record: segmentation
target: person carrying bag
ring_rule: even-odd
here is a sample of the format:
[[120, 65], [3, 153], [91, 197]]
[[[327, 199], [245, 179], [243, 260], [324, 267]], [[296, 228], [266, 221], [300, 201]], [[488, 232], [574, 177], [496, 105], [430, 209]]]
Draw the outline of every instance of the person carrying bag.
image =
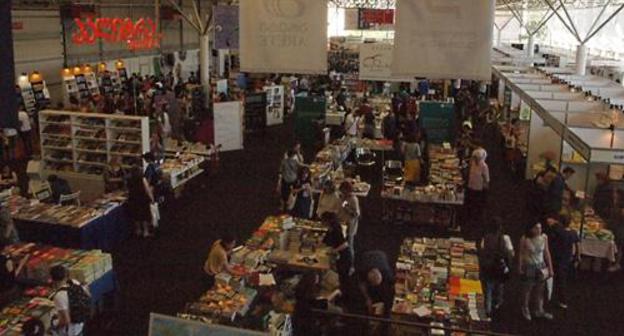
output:
[[481, 263], [480, 267], [481, 273], [480, 275], [482, 282], [485, 295], [486, 313], [490, 316], [493, 310], [497, 310], [502, 306], [504, 293], [504, 284], [510, 277], [510, 262], [513, 258], [514, 252], [510, 237], [507, 235], [503, 234], [502, 221], [499, 217], [495, 217], [489, 226], [486, 233], [479, 244], [479, 258]]

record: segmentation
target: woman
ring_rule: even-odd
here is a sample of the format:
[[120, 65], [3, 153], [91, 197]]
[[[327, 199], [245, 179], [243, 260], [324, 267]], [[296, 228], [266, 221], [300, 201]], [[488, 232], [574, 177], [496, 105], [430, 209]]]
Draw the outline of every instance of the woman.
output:
[[355, 237], [358, 231], [359, 219], [361, 215], [358, 198], [353, 194], [353, 187], [350, 182], [344, 181], [339, 188], [341, 195], [341, 200], [342, 202], [339, 217], [343, 224], [347, 226], [347, 237], [352, 260], [355, 260], [354, 243]]
[[104, 174], [105, 188], [106, 192], [111, 192], [124, 189], [124, 184], [125, 172], [119, 162], [119, 157], [113, 157], [108, 165]]
[[343, 293], [347, 293], [346, 286], [350, 270], [353, 265], [353, 261], [349, 249], [349, 244], [344, 235], [336, 213], [326, 212], [321, 217], [321, 222], [329, 228], [324, 238], [323, 243], [331, 248], [336, 260], [335, 264], [337, 273], [339, 277], [340, 288]]
[[291, 194], [291, 190], [297, 179], [299, 171], [301, 167], [296, 157], [296, 152], [291, 149], [286, 153], [286, 157], [282, 159], [280, 166], [278, 177], [278, 181], [276, 190], [280, 195], [281, 207], [281, 211], [285, 213], [289, 211], [289, 206], [288, 202]]
[[13, 171], [9, 165], [5, 165], [2, 170], [2, 171], [0, 175], [0, 187], [1, 189], [5, 189], [10, 188], [16, 186], [18, 181], [16, 173]]
[[546, 235], [542, 233], [542, 227], [540, 223], [535, 223], [528, 226], [519, 243], [519, 256], [518, 271], [522, 280], [522, 304], [521, 308], [523, 317], [527, 321], [531, 321], [532, 317], [529, 308], [532, 295], [535, 305], [534, 316], [538, 318], [543, 318], [549, 320], [553, 318], [552, 314], [545, 312], [543, 307], [544, 303], [545, 287], [546, 280], [554, 276], [552, 261], [548, 245], [548, 239]]
[[366, 139], [375, 139], [375, 128], [376, 130], [375, 116], [372, 110], [368, 110], [364, 116], [364, 128], [363, 130], [362, 137]]
[[292, 210], [292, 216], [299, 218], [304, 218], [309, 219], [312, 215], [312, 198], [311, 177], [309, 168], [305, 167], [301, 167], [299, 171], [297, 180], [293, 186], [291, 192], [295, 197], [295, 202], [294, 206]]
[[478, 148], [473, 151], [469, 165], [468, 182], [466, 196], [466, 205], [467, 209], [466, 214], [467, 214], [466, 223], [478, 223], [482, 220], [483, 212], [486, 202], [486, 192], [489, 186], [490, 178], [488, 165], [485, 161], [487, 157], [487, 152], [482, 148]]
[[141, 168], [137, 167], [133, 169], [128, 180], [128, 199], [127, 204], [130, 216], [135, 226], [135, 232], [137, 236], [148, 237], [151, 235], [150, 230], [152, 226], [152, 220], [151, 205], [154, 201], [152, 190], [147, 180], [143, 175]]
[[319, 198], [318, 205], [316, 213], [318, 218], [322, 218], [324, 213], [337, 213], [340, 209], [340, 196], [337, 192], [333, 180], [329, 180], [324, 183], [322, 191]]
[[404, 176], [406, 182], [412, 184], [416, 184], [420, 182], [421, 172], [421, 167], [422, 153], [421, 148], [414, 134], [408, 134], [402, 147], [402, 152], [405, 159], [405, 171]]
[[480, 275], [484, 289], [486, 310], [487, 315], [490, 316], [493, 309], [498, 310], [503, 302], [504, 283], [508, 278], [510, 274], [510, 270], [509, 266], [514, 256], [514, 252], [510, 237], [503, 233], [502, 220], [496, 216], [488, 227], [486, 232], [479, 245]]

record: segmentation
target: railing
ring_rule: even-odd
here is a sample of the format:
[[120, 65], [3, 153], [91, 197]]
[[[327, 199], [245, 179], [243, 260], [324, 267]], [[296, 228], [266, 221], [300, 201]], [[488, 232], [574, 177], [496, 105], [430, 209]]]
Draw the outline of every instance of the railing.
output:
[[[456, 333], [463, 334], [469, 336], [512, 336], [512, 334], [507, 334], [478, 329], [471, 329], [447, 327], [442, 325], [434, 325], [412, 321], [392, 319], [372, 316], [338, 312], [326, 310], [312, 309], [315, 318], [319, 319], [327, 330], [325, 330], [327, 335], [349, 335], [353, 334], [362, 335], [382, 335], [386, 336], [399, 335], [437, 335], [435, 334], [446, 335]], [[353, 327], [354, 324], [364, 326], [361, 331]], [[342, 330], [333, 327], [330, 325], [342, 325]], [[376, 325], [376, 327], [371, 327], [371, 325]]]

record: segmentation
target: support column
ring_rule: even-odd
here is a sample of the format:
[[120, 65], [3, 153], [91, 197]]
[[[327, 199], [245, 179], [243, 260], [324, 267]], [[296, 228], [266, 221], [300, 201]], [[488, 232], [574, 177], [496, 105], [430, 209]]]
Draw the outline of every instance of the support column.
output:
[[534, 39], [534, 35], [529, 35], [527, 45], [527, 56], [530, 57], [534, 57], [535, 44]]
[[576, 75], [585, 75], [586, 73], [587, 59], [587, 48], [585, 44], [581, 44], [577, 47], [576, 58]]
[[500, 47], [502, 43], [502, 29], [495, 29], [497, 30], [497, 34], [496, 45], [498, 47]]
[[210, 91], [210, 63], [211, 55], [209, 43], [209, 34], [205, 33], [207, 34], [200, 35], [200, 50], [199, 54], [200, 72], [199, 76], [200, 81], [204, 88], [204, 92], [206, 95], [206, 103], [211, 100], [209, 95]]
[[11, 14], [12, 2], [11, 0], [0, 1], [0, 47], [0, 76], [0, 100], [2, 107], [0, 110], [0, 127], [9, 127], [16, 128], [18, 123], [17, 120], [17, 101], [15, 91], [15, 71], [13, 45], [12, 26], [12, 18]]

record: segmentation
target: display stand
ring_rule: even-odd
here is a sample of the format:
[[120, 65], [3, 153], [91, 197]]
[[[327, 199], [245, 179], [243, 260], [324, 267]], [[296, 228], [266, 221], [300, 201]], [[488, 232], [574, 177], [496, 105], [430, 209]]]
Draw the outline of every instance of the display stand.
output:
[[268, 123], [267, 118], [267, 95], [264, 91], [260, 93], [251, 93], [245, 95], [244, 114], [245, 133], [251, 133], [264, 130]]
[[420, 103], [420, 115], [419, 119], [421, 127], [426, 130], [428, 139], [427, 140], [431, 143], [440, 144], [444, 142], [448, 142], [453, 143], [455, 138], [455, 127], [454, 123], [455, 119], [454, 110], [454, 104], [445, 102], [434, 102], [426, 101]]
[[266, 107], [266, 114], [267, 126], [271, 126], [281, 124], [283, 123], [284, 111], [284, 86], [280, 85], [274, 86], [266, 86], [263, 88], [266, 93], [267, 100]]
[[[39, 73], [35, 72], [29, 77], [29, 79], [36, 104], [36, 110], [40, 110], [46, 108], [50, 103], [50, 94], [47, 87], [46, 83], [42, 76]], [[31, 115], [34, 113], [28, 111]]]
[[100, 94], [100, 91], [97, 78], [95, 73], [94, 73], [89, 66], [87, 70], [85, 70], [84, 75], [86, 83], [87, 88], [89, 92], [92, 97]]
[[143, 165], [142, 155], [149, 151], [149, 122], [147, 117], [142, 117], [61, 111], [45, 110], [40, 112], [39, 124], [43, 167], [43, 175], [55, 174], [67, 179], [73, 191], [82, 190], [82, 199], [90, 199], [101, 195], [104, 191], [104, 183], [102, 175], [106, 167], [112, 158], [119, 158], [122, 167], [127, 168]]
[[234, 101], [236, 102], [214, 103], [214, 119], [215, 141], [215, 146], [221, 145], [221, 151], [230, 151], [243, 149], [243, 107], [241, 101]]
[[313, 145], [317, 139], [316, 135], [320, 132], [315, 123], [320, 120], [324, 120], [327, 105], [325, 97], [313, 96], [297, 96], [295, 106], [295, 133], [298, 139], [305, 145]]

